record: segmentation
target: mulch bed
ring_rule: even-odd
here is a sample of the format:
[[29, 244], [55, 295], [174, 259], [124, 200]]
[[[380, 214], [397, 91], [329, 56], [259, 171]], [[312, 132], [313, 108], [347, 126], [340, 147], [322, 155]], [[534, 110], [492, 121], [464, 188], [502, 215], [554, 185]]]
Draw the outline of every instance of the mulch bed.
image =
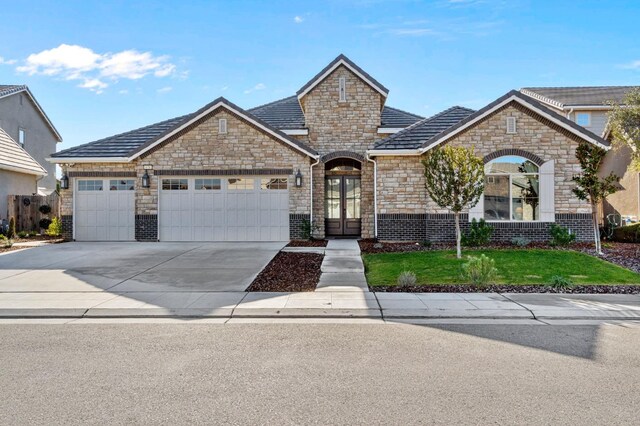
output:
[[[608, 242], [603, 244], [603, 255], [597, 256], [605, 260], [631, 270], [637, 273], [640, 273], [640, 243], [626, 243]], [[579, 249], [579, 251], [595, 256], [596, 256], [595, 250], [591, 247]]]
[[569, 288], [559, 289], [542, 285], [494, 285], [479, 287], [471, 285], [426, 285], [422, 286], [384, 286], [368, 287], [375, 292], [396, 292], [419, 293], [473, 293], [478, 292], [482, 293], [486, 292], [507, 293], [531, 293], [586, 294], [640, 294], [640, 285], [575, 285]]
[[61, 237], [50, 236], [46, 235], [37, 235], [35, 236], [22, 238], [18, 237], [11, 239], [15, 242], [23, 242], [42, 241], [50, 241], [61, 240]]
[[318, 283], [321, 273], [320, 269], [324, 255], [311, 253], [279, 252], [263, 270], [258, 275], [246, 291], [253, 292], [295, 292], [314, 291]]
[[326, 247], [328, 242], [327, 240], [321, 240], [316, 239], [312, 240], [292, 240], [288, 243], [286, 247]]

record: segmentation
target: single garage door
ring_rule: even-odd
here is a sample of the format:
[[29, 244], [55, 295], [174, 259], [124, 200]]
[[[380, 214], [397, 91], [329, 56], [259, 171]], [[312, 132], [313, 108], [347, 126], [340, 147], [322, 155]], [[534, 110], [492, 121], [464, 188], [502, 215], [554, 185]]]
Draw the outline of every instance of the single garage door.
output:
[[284, 241], [289, 239], [289, 201], [288, 182], [286, 177], [240, 177], [236, 178], [188, 177], [161, 178], [159, 211], [160, 229], [160, 241]]
[[74, 201], [75, 205], [74, 222], [75, 220], [74, 238], [78, 241], [133, 241], [135, 237], [134, 230], [135, 217], [134, 202], [134, 179], [77, 179]]

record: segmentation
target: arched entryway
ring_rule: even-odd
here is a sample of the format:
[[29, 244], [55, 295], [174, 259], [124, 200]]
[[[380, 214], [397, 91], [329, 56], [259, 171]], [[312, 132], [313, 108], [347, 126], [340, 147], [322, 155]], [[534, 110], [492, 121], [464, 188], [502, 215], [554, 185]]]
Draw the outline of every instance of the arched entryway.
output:
[[361, 162], [350, 158], [335, 158], [325, 163], [325, 232], [327, 236], [359, 236], [361, 232]]

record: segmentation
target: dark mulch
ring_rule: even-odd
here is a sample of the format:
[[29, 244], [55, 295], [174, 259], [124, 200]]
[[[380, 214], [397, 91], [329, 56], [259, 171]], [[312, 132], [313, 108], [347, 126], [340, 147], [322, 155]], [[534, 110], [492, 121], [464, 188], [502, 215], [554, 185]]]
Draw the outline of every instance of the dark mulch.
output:
[[52, 241], [61, 240], [61, 237], [50, 236], [46, 235], [38, 235], [29, 237], [21, 238], [19, 237], [13, 238], [14, 243], [15, 242], [20, 242], [41, 241]]
[[326, 247], [328, 242], [327, 240], [321, 240], [316, 239], [312, 240], [292, 240], [288, 243], [286, 247]]
[[378, 292], [400, 292], [437, 293], [442, 292], [461, 293], [484, 292], [511, 293], [556, 293], [579, 294], [640, 294], [640, 285], [576, 285], [569, 288], [561, 289], [554, 288], [542, 285], [494, 285], [479, 287], [471, 285], [425, 285], [423, 286], [382, 286], [370, 287], [371, 291]]
[[603, 255], [597, 256], [593, 247], [594, 246], [580, 248], [579, 251], [595, 256], [599, 257], [605, 260], [631, 270], [637, 273], [640, 273], [640, 243], [628, 243], [608, 242], [603, 244]]
[[279, 252], [272, 260], [258, 275], [246, 291], [253, 292], [293, 292], [314, 291], [320, 278], [321, 273], [320, 269], [324, 255], [311, 253]]

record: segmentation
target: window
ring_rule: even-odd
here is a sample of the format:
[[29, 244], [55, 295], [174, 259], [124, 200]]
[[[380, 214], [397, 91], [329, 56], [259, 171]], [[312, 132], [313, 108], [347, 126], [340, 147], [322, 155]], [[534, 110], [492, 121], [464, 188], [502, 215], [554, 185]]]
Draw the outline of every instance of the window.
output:
[[218, 130], [219, 128], [219, 134], [226, 134], [227, 132], [227, 120], [222, 118], [220, 119], [219, 120], [219, 125]]
[[188, 180], [186, 179], [163, 179], [162, 182], [162, 190], [188, 190]]
[[195, 190], [220, 190], [221, 188], [221, 180], [219, 179], [195, 179]]
[[82, 180], [78, 181], [78, 190], [81, 191], [102, 191], [103, 189], [103, 181], [101, 180]]
[[228, 190], [254, 190], [254, 179], [236, 178], [228, 179]]
[[509, 134], [515, 134], [517, 133], [516, 122], [516, 118], [514, 117], [507, 117], [506, 120], [506, 133]]
[[589, 127], [591, 124], [591, 114], [587, 112], [578, 112], [580, 113], [576, 113], [576, 123], [581, 126], [585, 127]]
[[110, 180], [109, 185], [110, 192], [111, 191], [129, 191], [134, 190], [134, 180]]
[[504, 220], [519, 221], [532, 221], [539, 220], [540, 189], [539, 180], [539, 167], [529, 160], [518, 156], [504, 156], [489, 162], [485, 167], [484, 214], [485, 220], [496, 221]]
[[339, 101], [341, 102], [345, 102], [346, 100], [346, 78], [344, 77], [340, 77], [339, 80]]
[[272, 179], [261, 179], [261, 190], [287, 190], [287, 178], [274, 178]]
[[21, 128], [19, 128], [18, 139], [20, 145], [24, 148], [25, 144], [26, 137], [26, 133], [25, 129]]

